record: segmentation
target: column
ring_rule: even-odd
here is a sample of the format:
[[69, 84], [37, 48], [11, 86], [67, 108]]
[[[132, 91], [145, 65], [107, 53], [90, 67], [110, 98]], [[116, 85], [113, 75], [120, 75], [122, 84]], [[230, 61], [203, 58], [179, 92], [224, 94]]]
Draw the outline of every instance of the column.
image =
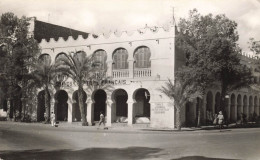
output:
[[128, 106], [128, 125], [131, 126], [132, 126], [133, 122], [134, 114], [134, 105], [133, 107], [134, 103], [135, 102], [127, 102]]
[[128, 64], [129, 67], [129, 78], [133, 78], [134, 76], [134, 59], [131, 59], [129, 60], [128, 61], [129, 66]]
[[70, 122], [70, 124], [73, 120], [73, 118], [72, 113], [73, 113], [72, 109], [72, 105], [71, 101], [68, 101], [68, 122]]
[[113, 101], [107, 100], [106, 105], [107, 109], [106, 107], [107, 113], [107, 114], [106, 117], [107, 115], [106, 122], [106, 126], [112, 126], [112, 115], [113, 111], [112, 102]]
[[72, 99], [72, 122], [76, 121], [75, 120], [75, 116], [76, 118], [75, 113], [75, 108], [77, 104], [76, 100]]
[[94, 115], [94, 108], [91, 100], [88, 100], [87, 103], [87, 121], [89, 126], [92, 126], [93, 125]]

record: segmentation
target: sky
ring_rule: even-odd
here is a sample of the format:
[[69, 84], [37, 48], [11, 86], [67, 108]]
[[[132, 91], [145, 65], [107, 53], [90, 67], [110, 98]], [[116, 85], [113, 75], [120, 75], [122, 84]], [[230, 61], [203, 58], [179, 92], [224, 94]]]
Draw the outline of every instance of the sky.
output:
[[202, 14], [205, 15], [211, 13], [214, 15], [221, 14], [225, 14], [228, 18], [237, 22], [238, 24], [238, 32], [240, 37], [239, 42], [240, 47], [246, 52], [249, 52], [247, 41], [252, 37], [260, 41], [260, 0], [0, 0], [0, 14], [7, 12], [12, 12], [19, 16], [35, 17], [39, 20], [91, 33], [98, 34], [117, 31], [134, 30], [145, 27], [145, 25], [151, 26], [163, 26], [171, 23], [173, 19], [173, 14], [177, 23], [180, 18], [187, 18], [189, 11], [195, 8]]

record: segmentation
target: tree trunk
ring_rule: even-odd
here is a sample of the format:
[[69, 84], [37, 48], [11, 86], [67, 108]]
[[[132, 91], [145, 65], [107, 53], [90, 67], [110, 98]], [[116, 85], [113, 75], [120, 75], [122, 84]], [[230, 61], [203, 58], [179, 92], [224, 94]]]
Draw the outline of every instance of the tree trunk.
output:
[[78, 100], [80, 109], [82, 122], [82, 126], [87, 126], [86, 114], [85, 110], [85, 106], [83, 100], [83, 89], [81, 85], [81, 83], [78, 88]]
[[176, 127], [179, 132], [181, 129], [181, 110], [180, 109], [176, 107]]
[[45, 119], [45, 123], [49, 123], [50, 121], [50, 101], [49, 96], [48, 87], [45, 87], [45, 98], [44, 96], [45, 100], [45, 111], [46, 115]]

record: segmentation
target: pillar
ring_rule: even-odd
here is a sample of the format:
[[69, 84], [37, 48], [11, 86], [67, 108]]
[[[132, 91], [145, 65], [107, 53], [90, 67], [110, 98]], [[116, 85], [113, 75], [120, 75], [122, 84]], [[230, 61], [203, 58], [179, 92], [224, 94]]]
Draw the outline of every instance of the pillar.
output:
[[132, 126], [133, 122], [134, 114], [134, 102], [127, 102], [128, 106], [128, 125], [131, 126]]
[[92, 126], [93, 125], [94, 117], [94, 107], [90, 99], [89, 101], [88, 99], [87, 104], [87, 119], [88, 125]]
[[107, 100], [106, 105], [107, 115], [106, 122], [106, 126], [112, 126], [112, 115], [113, 111], [112, 102], [113, 101]]
[[70, 101], [68, 101], [68, 122], [71, 122], [69, 123], [73, 122], [73, 119], [72, 112], [73, 114], [72, 109], [72, 102]]
[[77, 103], [76, 104], [76, 100], [72, 99], [72, 122], [76, 121], [75, 120], [75, 116], [76, 118], [75, 113], [76, 111], [75, 110], [76, 108], [75, 107]]

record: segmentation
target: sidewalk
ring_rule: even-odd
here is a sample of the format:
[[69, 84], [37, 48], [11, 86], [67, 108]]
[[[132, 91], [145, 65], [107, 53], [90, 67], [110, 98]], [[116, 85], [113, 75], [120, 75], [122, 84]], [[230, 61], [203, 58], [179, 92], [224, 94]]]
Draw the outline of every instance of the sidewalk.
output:
[[[45, 124], [40, 122], [30, 123], [19, 122], [5, 121], [0, 121], [0, 125], [5, 125], [9, 127], [22, 126], [33, 126], [38, 127], [44, 129], [48, 129], [67, 130], [82, 131], [99, 132], [103, 131], [107, 132], [111, 132], [118, 133], [116, 132], [125, 133], [159, 133], [157, 132], [164, 133], [180, 133], [207, 132], [211, 131], [216, 132], [220, 132], [219, 131], [218, 127], [214, 126], [201, 126], [200, 128], [196, 127], [192, 127], [186, 128], [188, 127], [183, 127], [182, 126], [181, 131], [175, 130], [177, 129], [162, 128], [142, 127], [142, 125], [133, 126], [123, 125], [125, 126], [112, 125], [111, 127], [107, 127], [105, 130], [103, 125], [99, 126], [83, 126], [82, 127], [81, 122], [75, 122], [71, 123], [65, 122], [59, 122], [59, 123], [58, 127], [52, 127], [51, 124]], [[228, 128], [224, 127], [223, 131], [230, 131], [235, 129], [239, 129], [234, 127], [234, 124], [230, 124]], [[249, 127], [245, 127], [243, 128], [239, 128], [242, 129], [247, 128]], [[255, 128], [257, 127], [253, 127], [251, 128]]]

